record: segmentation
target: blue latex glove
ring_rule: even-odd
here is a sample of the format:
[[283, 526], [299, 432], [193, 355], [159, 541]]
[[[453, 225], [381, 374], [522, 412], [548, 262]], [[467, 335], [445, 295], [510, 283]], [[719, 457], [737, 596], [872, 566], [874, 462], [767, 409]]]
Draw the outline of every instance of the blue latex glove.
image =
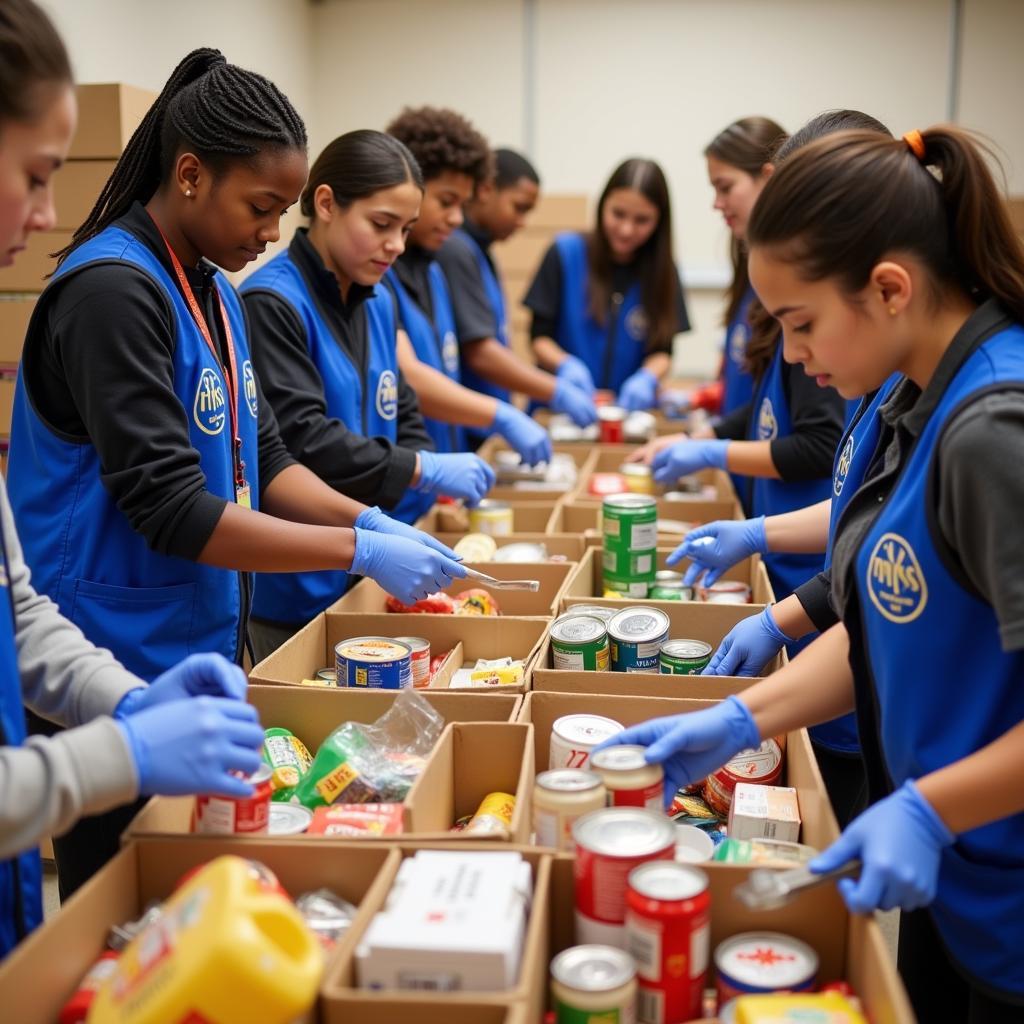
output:
[[477, 455], [468, 453], [439, 454], [425, 450], [419, 452], [420, 466], [420, 480], [415, 489], [423, 493], [442, 494], [451, 497], [465, 499], [470, 507], [475, 506], [486, 494], [494, 484], [496, 477], [493, 469]]
[[372, 578], [385, 590], [406, 604], [412, 604], [428, 595], [445, 589], [454, 578], [464, 578], [468, 573], [460, 563], [423, 544], [397, 536], [372, 532], [356, 528], [356, 547], [351, 571]]
[[122, 718], [156, 705], [203, 695], [223, 697], [245, 702], [247, 689], [247, 679], [242, 669], [219, 654], [205, 653], [190, 656], [154, 680], [150, 685], [132, 690], [121, 699], [114, 711], [114, 717]]
[[141, 794], [180, 795], [198, 793], [245, 797], [254, 791], [249, 783], [229, 773], [236, 772], [249, 776], [261, 763], [260, 750], [264, 737], [256, 709], [240, 700], [203, 696], [147, 708], [116, 721], [126, 737], [135, 762]]
[[687, 534], [683, 541], [667, 559], [667, 564], [671, 567], [684, 558], [690, 559], [692, 564], [687, 569], [684, 579], [685, 586], [693, 586], [701, 574], [707, 572], [703, 584], [708, 587], [718, 580], [722, 574], [734, 565], [755, 553], [767, 553], [767, 545], [764, 515], [741, 521], [715, 521], [696, 528]]
[[617, 404], [628, 411], [647, 410], [656, 405], [657, 399], [658, 378], [647, 370], [641, 368], [623, 382], [618, 394]]
[[546, 430], [533, 419], [509, 403], [499, 401], [492, 426], [519, 454], [524, 463], [531, 466], [544, 462], [550, 462], [552, 457], [552, 443]]
[[849, 910], [856, 914], [899, 907], [907, 911], [926, 906], [932, 902], [936, 893], [942, 848], [954, 843], [955, 837], [913, 783], [908, 780], [894, 793], [870, 807], [848, 826], [837, 841], [809, 863], [809, 870], [819, 873], [835, 870], [850, 860], [859, 859], [862, 863], [859, 879], [846, 878], [839, 881], [838, 886]]
[[745, 617], [724, 638], [702, 675], [733, 676], [757, 676], [768, 662], [787, 644], [796, 639], [789, 637], [778, 628], [769, 606], [764, 609], [760, 615]]
[[704, 468], [726, 468], [726, 454], [730, 441], [721, 439], [707, 440], [686, 439], [658, 452], [651, 463], [656, 482], [667, 484], [675, 483], [679, 478], [692, 474]]
[[678, 789], [704, 778], [743, 750], [758, 747], [761, 741], [750, 710], [735, 696], [730, 696], [714, 707], [699, 711], [657, 718], [627, 729], [596, 746], [595, 751], [621, 744], [638, 744], [647, 747], [645, 758], [647, 763], [662, 763], [665, 775], [665, 806], [670, 804]]
[[596, 408], [592, 397], [564, 378], [556, 378], [556, 385], [554, 394], [550, 402], [550, 406], [555, 412], [569, 415], [575, 425], [582, 428], [590, 425], [597, 420]]
[[365, 508], [357, 517], [354, 523], [356, 528], [376, 533], [405, 538], [427, 546], [455, 561], [461, 561], [461, 557], [449, 547], [425, 532], [386, 515], [378, 506]]
[[590, 370], [582, 360], [572, 355], [567, 355], [564, 361], [557, 367], [556, 376], [569, 382], [592, 397], [596, 389]]

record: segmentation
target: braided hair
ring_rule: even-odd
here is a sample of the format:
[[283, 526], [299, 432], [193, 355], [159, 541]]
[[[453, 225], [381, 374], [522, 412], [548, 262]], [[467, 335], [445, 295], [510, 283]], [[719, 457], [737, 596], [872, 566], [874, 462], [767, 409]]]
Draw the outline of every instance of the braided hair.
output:
[[129, 142], [86, 220], [74, 233], [70, 245], [56, 254], [61, 262], [74, 250], [127, 212], [134, 201], [147, 202], [171, 173], [177, 152], [185, 144], [219, 175], [231, 160], [252, 158], [268, 147], [306, 149], [307, 139], [304, 123], [284, 94], [271, 81], [256, 73], [228, 63], [219, 49], [201, 48], [190, 52], [177, 66]]

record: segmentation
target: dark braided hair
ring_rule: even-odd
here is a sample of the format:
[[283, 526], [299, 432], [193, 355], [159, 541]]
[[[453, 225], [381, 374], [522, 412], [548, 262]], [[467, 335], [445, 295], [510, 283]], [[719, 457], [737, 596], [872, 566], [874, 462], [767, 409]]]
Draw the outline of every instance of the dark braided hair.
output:
[[174, 70], [157, 99], [133, 135], [85, 222], [75, 231], [70, 245], [56, 254], [60, 260], [127, 212], [134, 201], [147, 202], [171, 173], [178, 150], [185, 145], [220, 175], [231, 161], [256, 157], [265, 147], [306, 149], [307, 139], [304, 123], [283, 93], [265, 77], [227, 62], [220, 50], [203, 48], [190, 52]]

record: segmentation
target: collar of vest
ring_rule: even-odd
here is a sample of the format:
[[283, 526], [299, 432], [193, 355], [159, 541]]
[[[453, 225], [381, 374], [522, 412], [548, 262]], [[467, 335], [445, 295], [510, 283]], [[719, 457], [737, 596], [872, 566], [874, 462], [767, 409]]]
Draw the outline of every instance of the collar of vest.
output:
[[361, 285], [353, 282], [350, 287], [347, 301], [342, 298], [338, 281], [334, 274], [326, 267], [319, 253], [308, 238], [308, 229], [299, 227], [289, 245], [288, 254], [316, 294], [328, 307], [334, 309], [347, 318], [351, 316], [359, 306], [376, 294], [375, 287]]

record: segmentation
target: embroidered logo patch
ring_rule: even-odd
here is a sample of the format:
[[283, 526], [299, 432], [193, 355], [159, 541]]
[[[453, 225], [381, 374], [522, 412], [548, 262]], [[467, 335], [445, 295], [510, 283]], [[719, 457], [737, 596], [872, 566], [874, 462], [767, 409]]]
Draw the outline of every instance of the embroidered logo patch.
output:
[[193, 414], [196, 425], [205, 433], [212, 436], [219, 434], [224, 428], [226, 417], [226, 398], [223, 383], [218, 374], [212, 368], [204, 368], [200, 377], [195, 397]]
[[253, 418], [257, 418], [258, 414], [258, 405], [256, 383], [252, 365], [249, 360], [245, 360], [242, 369], [242, 375], [243, 391], [246, 403]]
[[928, 598], [927, 584], [919, 562], [910, 544], [902, 537], [894, 533], [885, 533], [877, 542], [868, 562], [866, 585], [873, 604], [886, 619], [897, 624], [909, 623], [918, 617], [924, 609]]
[[442, 361], [445, 371], [450, 375], [456, 375], [459, 369], [459, 353], [458, 342], [455, 333], [451, 331], [447, 331], [443, 337], [441, 350], [442, 354]]
[[649, 320], [644, 309], [639, 306], [634, 306], [627, 315], [625, 319], [625, 330], [628, 336], [635, 341], [642, 341], [646, 340], [649, 328]]
[[760, 407], [758, 415], [757, 434], [759, 440], [774, 440], [778, 434], [778, 427], [771, 400], [765, 396]]
[[842, 492], [845, 480], [852, 464], [852, 460], [854, 452], [854, 440], [851, 435], [846, 442], [839, 457], [834, 476], [833, 491], [835, 496], [839, 496]]
[[397, 379], [394, 373], [388, 369], [380, 373], [376, 394], [376, 408], [378, 413], [383, 419], [392, 420], [396, 418], [398, 398]]
[[743, 324], [736, 324], [729, 333], [726, 348], [728, 357], [737, 367], [742, 367], [744, 363], [749, 339], [749, 329]]

